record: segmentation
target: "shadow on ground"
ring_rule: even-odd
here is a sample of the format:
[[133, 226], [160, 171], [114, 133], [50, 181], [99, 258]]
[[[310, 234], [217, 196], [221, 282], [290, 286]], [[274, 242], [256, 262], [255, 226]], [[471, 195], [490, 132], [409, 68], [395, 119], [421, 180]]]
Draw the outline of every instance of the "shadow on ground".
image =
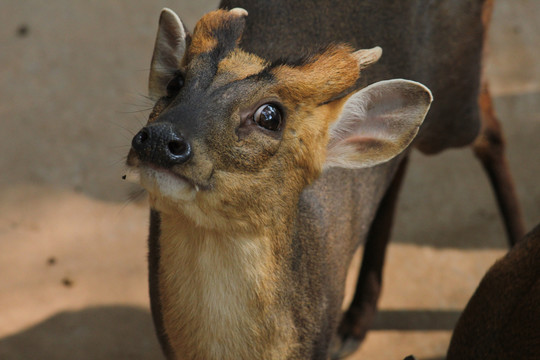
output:
[[453, 330], [462, 311], [448, 310], [380, 310], [377, 314], [373, 328], [373, 330], [388, 330], [411, 331], [428, 331]]
[[0, 358], [6, 360], [33, 360], [37, 359], [58, 360], [79, 360], [122, 359], [143, 360], [158, 359], [163, 358], [155, 335], [150, 314], [147, 310], [126, 306], [105, 306], [103, 307], [93, 307], [77, 311], [61, 312], [32, 327], [10, 336], [0, 339]]
[[[0, 339], [0, 358], [8, 360], [12, 359], [23, 360], [39, 359], [58, 360], [73, 360], [125, 359], [146, 360], [163, 358], [155, 336], [150, 313], [142, 308], [123, 306], [90, 307], [79, 311], [60, 312], [32, 327], [10, 336]], [[373, 330], [429, 331], [436, 330], [451, 330], [456, 324], [460, 311], [424, 310], [386, 310], [379, 312]]]

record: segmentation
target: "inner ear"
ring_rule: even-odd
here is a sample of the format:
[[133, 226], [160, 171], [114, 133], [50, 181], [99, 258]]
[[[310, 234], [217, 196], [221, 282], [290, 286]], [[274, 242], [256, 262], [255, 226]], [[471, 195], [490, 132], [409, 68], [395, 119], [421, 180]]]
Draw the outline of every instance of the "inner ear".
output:
[[329, 141], [327, 149], [326, 168], [335, 166], [349, 168], [359, 168], [373, 166], [391, 159], [403, 151], [413, 140], [429, 109], [432, 99], [431, 91], [419, 83], [406, 80], [397, 79], [378, 82], [367, 87], [353, 94], [345, 103], [338, 120], [331, 125], [329, 131]]
[[182, 23], [178, 16], [171, 10], [166, 8], [162, 10], [160, 17], [158, 32], [156, 37], [149, 78], [149, 96], [154, 100], [161, 98], [167, 94], [167, 84], [177, 71], [182, 65], [186, 49], [186, 32]]

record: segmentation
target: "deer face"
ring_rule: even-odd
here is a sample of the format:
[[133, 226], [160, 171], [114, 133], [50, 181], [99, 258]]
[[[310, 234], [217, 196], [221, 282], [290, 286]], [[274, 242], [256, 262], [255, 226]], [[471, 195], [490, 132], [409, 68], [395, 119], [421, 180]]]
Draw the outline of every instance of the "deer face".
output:
[[134, 138], [127, 162], [140, 176], [141, 185], [149, 192], [152, 206], [162, 212], [179, 212], [203, 227], [245, 229], [273, 225], [278, 214], [289, 214], [304, 187], [318, 177], [323, 169], [335, 166], [354, 168], [371, 166], [390, 159], [402, 151], [413, 139], [429, 107], [431, 95], [428, 89], [418, 83], [402, 80], [394, 80], [378, 83], [357, 91], [356, 86], [361, 68], [377, 61], [381, 54], [380, 48], [355, 52], [346, 45], [336, 45], [296, 63], [279, 62], [271, 63], [238, 48], [247, 12], [239, 8], [228, 11], [220, 10], [205, 15], [197, 24], [192, 36], [187, 35], [178, 17], [171, 10], [163, 9], [155, 46], [149, 83], [150, 95], [157, 101], [147, 124]]

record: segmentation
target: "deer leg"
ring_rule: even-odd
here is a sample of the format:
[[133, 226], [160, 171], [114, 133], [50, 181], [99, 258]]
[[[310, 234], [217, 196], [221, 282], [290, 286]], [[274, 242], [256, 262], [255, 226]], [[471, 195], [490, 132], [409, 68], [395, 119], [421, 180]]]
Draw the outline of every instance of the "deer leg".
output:
[[475, 154], [482, 164], [490, 180], [492, 187], [497, 199], [499, 209], [503, 218], [508, 239], [511, 246], [524, 236], [525, 230], [522, 215], [510, 170], [505, 154], [505, 142], [500, 124], [496, 117], [487, 82], [483, 82], [479, 98], [479, 103], [482, 123], [480, 133], [476, 139], [472, 146]]
[[382, 282], [382, 271], [384, 263], [386, 250], [390, 237], [396, 204], [409, 157], [405, 157], [400, 164], [395, 176], [385, 194], [381, 202], [369, 231], [365, 245], [360, 273], [357, 283], [354, 297], [349, 308], [345, 313], [338, 331], [341, 343], [338, 351], [334, 353], [334, 359], [339, 359], [354, 352], [365, 337], [368, 330], [372, 325], [376, 313], [378, 300], [380, 295]]

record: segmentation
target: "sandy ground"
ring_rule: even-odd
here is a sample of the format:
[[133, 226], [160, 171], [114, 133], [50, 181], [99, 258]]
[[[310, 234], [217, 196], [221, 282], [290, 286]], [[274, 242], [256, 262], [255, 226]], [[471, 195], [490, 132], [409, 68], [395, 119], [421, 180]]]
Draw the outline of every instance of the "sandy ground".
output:
[[[0, 2], [0, 111], [2, 130], [0, 172], [0, 359], [162, 359], [154, 334], [148, 307], [146, 260], [147, 207], [144, 200], [128, 201], [137, 188], [122, 181], [123, 161], [133, 133], [144, 123], [150, 103], [145, 99], [146, 80], [159, 11], [164, 5], [175, 9], [191, 28], [200, 15], [216, 6], [216, 1], [91, 2], [59, 0], [49, 2], [8, 0]], [[354, 359], [401, 359], [412, 352], [420, 359], [443, 359], [455, 321], [487, 268], [506, 251], [506, 241], [487, 179], [468, 148], [432, 157], [414, 154], [401, 198], [393, 240], [388, 256], [381, 310], [373, 330]], [[535, 30], [540, 16], [540, 2], [529, 0], [498, 0], [490, 39], [491, 55], [488, 68], [497, 110], [508, 139], [508, 153], [528, 229], [540, 220], [540, 62], [540, 34]]]

